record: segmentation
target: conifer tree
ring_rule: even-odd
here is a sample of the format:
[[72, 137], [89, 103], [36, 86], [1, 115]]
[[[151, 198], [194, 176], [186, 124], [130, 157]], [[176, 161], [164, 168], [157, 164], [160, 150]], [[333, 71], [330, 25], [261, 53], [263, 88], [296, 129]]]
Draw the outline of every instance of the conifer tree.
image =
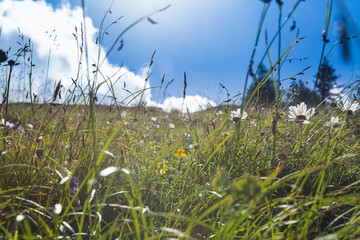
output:
[[336, 70], [327, 62], [329, 61], [325, 61], [322, 65], [319, 71], [315, 77], [316, 77], [315, 86], [320, 96], [322, 102], [326, 97], [330, 96], [330, 91], [334, 86], [336, 84], [336, 80], [338, 77], [335, 73]]
[[291, 85], [292, 99], [292, 104], [300, 104], [301, 102], [305, 102], [308, 106], [312, 106], [312, 107], [316, 106], [321, 102], [320, 97], [316, 92], [311, 90], [301, 79], [298, 83], [294, 81]]
[[268, 71], [265, 66], [261, 63], [258, 67], [257, 75], [253, 77], [253, 81], [248, 90], [246, 96], [246, 101], [248, 101], [255, 90], [256, 92], [252, 100], [252, 102], [256, 102], [256, 104], [270, 104], [274, 102], [275, 100], [275, 92], [272, 79], [270, 78], [265, 81], [261, 87], [257, 89], [258, 85], [261, 84], [263, 79], [266, 75]]

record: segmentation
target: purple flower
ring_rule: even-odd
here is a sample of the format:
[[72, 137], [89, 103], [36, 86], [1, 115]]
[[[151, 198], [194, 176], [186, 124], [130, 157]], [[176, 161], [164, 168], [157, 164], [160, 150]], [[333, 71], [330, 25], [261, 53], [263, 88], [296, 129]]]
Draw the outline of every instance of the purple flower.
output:
[[19, 132], [20, 134], [22, 130], [23, 129], [21, 125], [17, 128]]
[[64, 146], [66, 150], [67, 150], [69, 146], [67, 145], [69, 144], [65, 144], [65, 147], [64, 144], [65, 143], [61, 142], [61, 146]]
[[79, 189], [79, 185], [74, 176], [72, 176], [72, 179], [71, 177], [69, 188], [70, 186], [70, 195], [72, 196], [76, 195], [75, 194]]
[[[77, 182], [75, 177], [73, 175], [70, 180], [69, 189], [70, 187], [70, 195], [73, 196], [78, 192], [79, 188], [79, 183]], [[73, 203], [74, 206], [79, 206], [80, 204], [80, 200], [78, 196], [77, 195]]]
[[9, 129], [13, 129], [15, 125], [14, 123], [8, 123], [8, 125]]

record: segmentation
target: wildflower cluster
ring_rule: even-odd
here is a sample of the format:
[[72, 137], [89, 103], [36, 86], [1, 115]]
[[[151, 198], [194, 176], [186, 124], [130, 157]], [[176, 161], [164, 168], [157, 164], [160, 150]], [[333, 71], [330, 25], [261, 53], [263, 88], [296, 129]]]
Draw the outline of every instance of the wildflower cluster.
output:
[[359, 103], [355, 102], [351, 103], [347, 100], [339, 102], [338, 101], [338, 106], [341, 111], [345, 112], [349, 115], [351, 115], [356, 111], [360, 109]]
[[236, 123], [240, 121], [241, 120], [245, 120], [248, 115], [244, 110], [242, 113], [242, 110], [240, 108], [235, 111], [231, 111], [230, 114], [230, 120], [231, 120]]
[[[310, 123], [310, 119], [314, 114], [316, 109], [312, 108], [308, 109], [306, 104], [303, 102], [295, 106], [290, 106], [289, 109], [289, 120], [292, 121], [299, 123], [309, 124]], [[347, 100], [336, 103], [338, 107], [342, 112], [347, 112], [347, 115], [351, 115], [356, 111], [360, 109], [359, 103], [355, 102], [351, 103]], [[340, 121], [339, 116], [335, 116], [337, 117], [331, 116], [329, 121], [324, 124], [326, 126], [337, 126], [340, 124], [344, 123], [344, 121]]]
[[180, 148], [179, 148], [174, 155], [175, 156], [178, 158], [185, 157], [186, 156], [185, 151], [184, 149]]
[[154, 167], [156, 167], [156, 174], [159, 175], [164, 175], [168, 170], [168, 166], [169, 162], [164, 160], [162, 162], [158, 162], [154, 164]]

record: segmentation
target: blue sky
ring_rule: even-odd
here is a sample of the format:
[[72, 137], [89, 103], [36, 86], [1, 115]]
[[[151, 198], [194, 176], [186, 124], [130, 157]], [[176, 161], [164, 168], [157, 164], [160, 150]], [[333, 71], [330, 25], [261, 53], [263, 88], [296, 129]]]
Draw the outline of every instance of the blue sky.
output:
[[[165, 74], [165, 84], [174, 78], [174, 82], [168, 88], [168, 97], [182, 97], [183, 81], [183, 75], [186, 70], [188, 83], [187, 95], [191, 96], [198, 95], [208, 98], [218, 104], [226, 99], [226, 93], [221, 88], [219, 83], [225, 85], [232, 95], [242, 93], [246, 74], [252, 49], [254, 45], [259, 20], [264, 4], [261, 0], [171, 0], [114, 0], [111, 10], [112, 14], [108, 15], [105, 21], [107, 25], [122, 15], [124, 17], [108, 30], [109, 35], [105, 38], [102, 44], [105, 52], [121, 31], [135, 20], [155, 10], [171, 4], [171, 8], [150, 17], [158, 23], [153, 25], [147, 21], [143, 21], [128, 31], [123, 37], [124, 47], [120, 52], [113, 50], [108, 59], [110, 64], [123, 65], [137, 75], [149, 64], [152, 53], [156, 50], [150, 83], [151, 87], [160, 85], [161, 77]], [[322, 46], [322, 32], [325, 26], [327, 0], [302, 1], [282, 31], [282, 47], [283, 51], [292, 43], [298, 30], [301, 37], [305, 37], [292, 51], [293, 59], [309, 57], [306, 61], [294, 61], [284, 64], [281, 70], [281, 78], [287, 78], [299, 72], [307, 66], [312, 66], [302, 77], [303, 81], [313, 82], [319, 63]], [[341, 47], [337, 48], [329, 59], [332, 66], [336, 68], [336, 73], [341, 76], [337, 82], [343, 83], [358, 76], [360, 68], [360, 41], [358, 37], [350, 41], [352, 60], [344, 61], [341, 54]], [[272, 1], [264, 24], [255, 58], [256, 66], [265, 51], [265, 28], [271, 40], [277, 30], [279, 8], [275, 1]], [[86, 14], [90, 18], [95, 29], [100, 27], [100, 23], [112, 0], [86, 0]], [[360, 7], [360, 0], [342, 0], [348, 9], [353, 21], [349, 27], [349, 35], [359, 35], [357, 31], [360, 16], [356, 13]], [[334, 24], [341, 17], [336, 2], [342, 1], [334, 1], [328, 37], [330, 41], [326, 46], [325, 55], [339, 38]], [[52, 6], [55, 11], [63, 8], [66, 3], [70, 9], [74, 9], [81, 4], [81, 0], [71, 1], [47, 0]], [[297, 1], [293, 0], [286, 0], [283, 6], [283, 21]], [[150, 98], [154, 101], [163, 101], [162, 94], [158, 97], [158, 91], [154, 89]], [[277, 58], [277, 44], [271, 47], [272, 61], [275, 62]], [[294, 20], [296, 24], [296, 30], [289, 31]], [[268, 57], [264, 64], [269, 67]], [[5, 38], [4, 33], [0, 39], [0, 43]], [[289, 80], [284, 82], [285, 86], [290, 84]]]

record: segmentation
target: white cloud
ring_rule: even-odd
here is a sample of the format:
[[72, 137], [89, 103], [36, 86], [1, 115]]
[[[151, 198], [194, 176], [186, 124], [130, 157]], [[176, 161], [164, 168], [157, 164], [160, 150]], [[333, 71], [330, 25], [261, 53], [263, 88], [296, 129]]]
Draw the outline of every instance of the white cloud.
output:
[[198, 96], [200, 95], [196, 95], [194, 96], [186, 96], [184, 100], [183, 98], [170, 97], [164, 100], [165, 101], [161, 104], [155, 104], [156, 106], [161, 108], [165, 111], [169, 112], [173, 109], [180, 110], [178, 111], [184, 112], [182, 113], [187, 112], [188, 109], [190, 113], [198, 111], [205, 109], [206, 109], [212, 106], [216, 106], [216, 103], [204, 97]]
[[[19, 46], [15, 41], [20, 41], [18, 29], [24, 35], [24, 39], [30, 38], [33, 45], [34, 66], [34, 91], [42, 95], [44, 90], [48, 58], [50, 53], [50, 60], [48, 77], [49, 83], [47, 87], [47, 100], [51, 97], [55, 81], [61, 80], [66, 90], [73, 84], [71, 78], [76, 79], [79, 68], [80, 70], [80, 76], [78, 80], [82, 87], [87, 85], [85, 55], [80, 53], [79, 46], [82, 44], [81, 35], [82, 29], [81, 24], [83, 20], [82, 9], [78, 7], [71, 9], [69, 4], [64, 4], [58, 9], [54, 9], [44, 1], [35, 1], [30, 0], [20, 1], [14, 1], [6, 0], [0, 3], [0, 20], [2, 23], [2, 31], [0, 40], [2, 47], [11, 47], [10, 56]], [[133, 73], [126, 68], [114, 65], [105, 60], [101, 66], [100, 71], [102, 73], [97, 75], [96, 81], [98, 84], [110, 78], [113, 84], [116, 82], [114, 90], [118, 99], [123, 99], [130, 94], [123, 89], [125, 81], [127, 91], [134, 92], [141, 90], [145, 86], [150, 86], [144, 82], [145, 76]], [[100, 62], [105, 55], [105, 50], [101, 45], [100, 48], [95, 42], [98, 32], [90, 18], [86, 18], [86, 25], [89, 60], [90, 79], [95, 80], [92, 71], [96, 69], [91, 65], [97, 63], [98, 56], [100, 52]], [[99, 95], [104, 95], [108, 93], [109, 87], [103, 83], [99, 89]], [[20, 79], [22, 65], [20, 65], [16, 76]], [[78, 46], [73, 34], [77, 32], [79, 42]], [[146, 91], [144, 97], [151, 97], [150, 91]], [[82, 58], [80, 68], [79, 66], [80, 59]], [[109, 101], [108, 97], [105, 101]]]
[[[73, 85], [71, 78], [75, 79], [79, 71], [78, 84], [84, 88], [87, 84], [85, 57], [80, 51], [83, 16], [82, 9], [78, 7], [71, 8], [70, 4], [66, 3], [57, 9], [53, 9], [51, 5], [43, 1], [34, 1], [30, 0], [20, 1], [6, 0], [0, 3], [0, 20], [2, 27], [0, 38], [0, 45], [5, 51], [7, 47], [12, 47], [8, 57], [15, 59], [14, 53], [19, 46], [16, 42], [20, 41], [18, 29], [24, 36], [24, 44], [28, 42], [27, 38], [31, 39], [33, 54], [33, 63], [37, 66], [33, 67], [33, 92], [39, 94], [41, 101], [44, 93], [48, 59], [50, 53], [50, 59], [46, 97], [47, 101], [51, 98], [55, 82], [61, 80], [66, 90]], [[125, 67], [121, 67], [111, 63], [105, 58], [95, 81], [93, 72], [95, 68], [91, 65], [96, 63], [100, 53], [100, 63], [105, 55], [105, 48], [94, 43], [99, 32], [90, 18], [86, 18], [86, 25], [89, 60], [90, 79], [98, 84], [109, 78], [114, 85], [114, 91], [119, 103], [130, 95], [128, 91], [136, 93], [145, 87], [149, 88], [150, 84], [145, 82], [146, 72], [142, 68], [137, 75]], [[158, 106], [169, 112], [172, 107], [186, 112], [186, 106], [192, 112], [208, 105], [209, 100], [199, 96], [189, 96], [185, 98], [184, 106], [182, 106], [182, 98], [167, 98], [162, 105], [151, 101], [151, 91], [147, 90], [143, 96], [143, 101], [153, 106]], [[25, 59], [25, 63], [15, 67], [12, 83], [17, 77], [17, 84], [11, 84], [13, 101], [24, 100], [25, 93], [22, 89], [28, 86], [26, 74], [29, 70], [29, 64]], [[109, 95], [109, 84], [102, 84], [98, 92], [100, 96]], [[5, 82], [5, 73], [0, 76], [0, 82]], [[77, 28], [78, 45], [73, 34]], [[0, 70], [2, 74], [6, 71], [6, 67], [2, 66]], [[105, 98], [104, 103], [109, 103], [112, 98]], [[127, 92], [122, 89], [126, 85]], [[133, 103], [137, 103], [138, 97]], [[210, 101], [213, 106], [216, 104]]]

